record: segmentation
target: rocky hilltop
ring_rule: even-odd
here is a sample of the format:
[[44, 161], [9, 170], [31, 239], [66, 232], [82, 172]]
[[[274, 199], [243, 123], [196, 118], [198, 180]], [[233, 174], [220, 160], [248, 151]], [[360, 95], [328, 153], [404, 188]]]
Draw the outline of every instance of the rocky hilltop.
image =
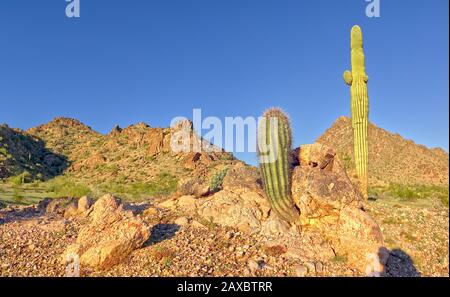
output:
[[[414, 141], [405, 139], [398, 134], [391, 133], [369, 122], [369, 178], [372, 185], [393, 183], [406, 184], [448, 186], [449, 176], [449, 154], [440, 148], [434, 148], [430, 149], [422, 145], [416, 144]], [[342, 116], [328, 129], [316, 141], [335, 148], [349, 171], [350, 175], [354, 175], [353, 154], [353, 134], [350, 118]]]
[[225, 163], [237, 162], [232, 155], [217, 148], [212, 152], [172, 152], [170, 143], [172, 135], [181, 129], [185, 129], [191, 139], [191, 145], [198, 142], [205, 147], [213, 146], [200, 138], [193, 130], [192, 123], [188, 121], [179, 123], [179, 125], [172, 128], [165, 128], [151, 127], [147, 124], [142, 122], [122, 129], [118, 126], [114, 127], [107, 135], [100, 134], [77, 120], [66, 118], [57, 118], [49, 123], [27, 130], [27, 133], [42, 140], [48, 149], [68, 157], [70, 164], [67, 170], [72, 176], [94, 183], [109, 181], [114, 182], [118, 181], [125, 182], [148, 181], [156, 177], [158, 173], [165, 172], [181, 178], [187, 176], [189, 172], [195, 170], [199, 171]]
[[[143, 122], [125, 128], [115, 127], [106, 135], [100, 134], [77, 120], [68, 118], [57, 118], [48, 123], [24, 131], [10, 128], [5, 125], [0, 126], [0, 178], [6, 178], [27, 171], [34, 177], [39, 177], [45, 180], [64, 173], [83, 183], [99, 185], [111, 183], [120, 183], [147, 182], [155, 179], [162, 172], [176, 177], [182, 180], [193, 175], [208, 175], [212, 171], [220, 171], [224, 165], [239, 163], [232, 155], [217, 148], [213, 153], [172, 153], [170, 146], [170, 139], [174, 132], [173, 128], [151, 127]], [[430, 149], [403, 138], [399, 135], [391, 133], [370, 123], [369, 128], [369, 165], [370, 181], [372, 185], [383, 185], [391, 183], [419, 185], [431, 185], [444, 186], [448, 185], [449, 169], [448, 165], [449, 157], [448, 153], [439, 148]], [[353, 160], [353, 137], [350, 118], [342, 116], [316, 140], [335, 149], [351, 177], [355, 176]], [[192, 128], [192, 123], [187, 122], [193, 142], [200, 142], [207, 146], [211, 146], [196, 135]]]

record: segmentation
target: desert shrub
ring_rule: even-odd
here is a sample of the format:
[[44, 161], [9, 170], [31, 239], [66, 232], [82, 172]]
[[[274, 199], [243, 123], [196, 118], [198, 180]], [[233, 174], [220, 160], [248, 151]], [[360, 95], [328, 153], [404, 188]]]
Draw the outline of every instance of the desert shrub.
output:
[[211, 178], [210, 185], [210, 191], [214, 193], [222, 189], [222, 186], [223, 180], [227, 173], [228, 169], [229, 168], [224, 168], [226, 169], [223, 169], [214, 173]]
[[31, 174], [27, 171], [25, 171], [20, 174], [9, 178], [9, 182], [14, 185], [17, 186], [19, 186], [23, 184], [32, 182], [33, 178]]
[[19, 204], [23, 202], [24, 197], [21, 194], [18, 189], [14, 189], [13, 191], [12, 198], [15, 203], [19, 203]]
[[348, 170], [354, 168], [354, 164], [351, 156], [345, 153], [342, 156], [342, 161], [345, 169]]
[[178, 181], [177, 177], [174, 176], [168, 173], [160, 173], [154, 181], [150, 183], [150, 190], [156, 195], [164, 195], [169, 194], [177, 190]]
[[135, 198], [139, 198], [144, 195], [153, 196], [158, 196], [167, 195], [177, 190], [178, 180], [175, 176], [168, 173], [160, 173], [154, 180], [147, 182], [137, 182], [125, 183], [125, 179], [120, 178], [113, 182], [105, 183], [101, 185], [101, 192], [110, 193], [127, 197], [128, 196]]
[[373, 187], [369, 189], [369, 195], [376, 197], [389, 197], [398, 198], [407, 201], [421, 199], [427, 199], [434, 198], [440, 200], [445, 206], [449, 206], [449, 191], [447, 187], [431, 185], [409, 185], [393, 183], [384, 187]]
[[6, 147], [0, 146], [0, 154], [4, 155], [3, 156], [8, 158], [9, 156], [10, 158], [10, 154], [8, 152]]
[[91, 194], [91, 189], [87, 186], [83, 184], [75, 182], [68, 177], [64, 176], [60, 176], [48, 181], [45, 186], [47, 191], [48, 191], [52, 197], [80, 197]]
[[161, 263], [163, 266], [167, 267], [167, 268], [171, 266], [172, 262], [176, 255], [175, 251], [173, 249], [163, 246], [156, 246], [152, 252], [151, 254], [156, 261]]

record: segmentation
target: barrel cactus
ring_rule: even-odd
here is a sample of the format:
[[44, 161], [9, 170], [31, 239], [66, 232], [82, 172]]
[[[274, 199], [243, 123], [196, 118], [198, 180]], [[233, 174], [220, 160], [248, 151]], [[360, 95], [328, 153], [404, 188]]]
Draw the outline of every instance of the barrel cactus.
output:
[[274, 108], [266, 111], [263, 115], [258, 124], [258, 154], [260, 169], [265, 191], [272, 208], [279, 217], [284, 220], [290, 222], [296, 221], [299, 217], [299, 211], [295, 206], [291, 194], [291, 179], [290, 156], [292, 141], [292, 134], [288, 117], [281, 109]]
[[369, 110], [367, 84], [368, 77], [365, 71], [365, 59], [363, 46], [362, 32], [360, 26], [354, 26], [351, 31], [351, 61], [352, 71], [345, 71], [343, 76], [346, 83], [350, 86], [351, 100], [351, 114], [354, 139], [354, 155], [356, 170], [360, 184], [361, 192], [367, 200], [368, 194], [368, 116]]

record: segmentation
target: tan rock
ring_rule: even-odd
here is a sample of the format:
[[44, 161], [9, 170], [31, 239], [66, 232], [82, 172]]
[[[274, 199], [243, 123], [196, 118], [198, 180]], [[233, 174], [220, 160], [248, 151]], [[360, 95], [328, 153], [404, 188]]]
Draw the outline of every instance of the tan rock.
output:
[[151, 217], [159, 215], [159, 214], [158, 210], [154, 207], [150, 207], [146, 209], [143, 212], [143, 216], [146, 217]]
[[42, 213], [57, 215], [64, 215], [65, 212], [67, 208], [70, 208], [74, 206], [77, 207], [77, 199], [75, 198], [45, 198], [38, 203], [37, 209]]
[[192, 227], [200, 229], [207, 229], [207, 227], [199, 222], [195, 220], [193, 220], [191, 224], [192, 226]]
[[192, 195], [185, 195], [187, 196], [182, 196], [178, 198], [178, 202], [177, 203], [178, 207], [186, 209], [195, 209], [196, 207], [197, 199]]
[[124, 259], [134, 250], [141, 247], [148, 239], [150, 235], [150, 228], [140, 219], [133, 215], [131, 211], [124, 211], [119, 199], [116, 198], [111, 195], [105, 195], [98, 200], [93, 206], [93, 211], [89, 214], [90, 222], [81, 229], [77, 238], [76, 243], [67, 248], [62, 257], [64, 263], [74, 255], [79, 257], [80, 265], [89, 266], [98, 269], [106, 269], [120, 262]]
[[93, 200], [90, 198], [86, 196], [82, 196], [78, 201], [78, 211], [79, 213], [83, 213], [89, 210], [89, 209], [92, 205], [93, 204]]
[[185, 195], [192, 195], [198, 197], [202, 197], [208, 195], [210, 192], [209, 180], [205, 177], [194, 177], [189, 179], [182, 182], [178, 190], [180, 194]]
[[166, 208], [174, 208], [176, 206], [177, 202], [177, 201], [173, 199], [170, 199], [166, 200], [158, 204], [159, 207]]
[[257, 202], [244, 200], [242, 197], [230, 191], [223, 190], [212, 195], [209, 199], [199, 206], [198, 214], [206, 219], [211, 220], [215, 223], [224, 226], [234, 227], [244, 232], [259, 232], [261, 227], [261, 221], [263, 214]]
[[[383, 239], [381, 230], [376, 222], [363, 209], [363, 199], [358, 190], [351, 182], [333, 149], [321, 144], [300, 146], [300, 166], [295, 167], [292, 177], [292, 188], [293, 200], [301, 212], [300, 223], [310, 229], [317, 230], [330, 241], [334, 249], [339, 253], [347, 255], [350, 264], [361, 271], [365, 271], [368, 265], [375, 270], [383, 269], [386, 256], [381, 252], [378, 262], [374, 264], [373, 255], [383, 251]], [[368, 264], [368, 256], [371, 260]]]
[[176, 224], [182, 226], [187, 225], [189, 222], [187, 218], [185, 217], [181, 217], [177, 218], [174, 222]]
[[316, 143], [314, 144], [309, 144], [300, 146], [299, 153], [299, 160], [300, 166], [305, 167], [307, 166], [312, 167], [318, 167], [332, 172], [333, 168], [336, 154], [335, 150], [322, 144]]
[[237, 164], [229, 168], [223, 180], [222, 186], [224, 190], [232, 191], [239, 194], [245, 192], [250, 191], [256, 193], [262, 193], [261, 177], [257, 168], [243, 164], [244, 163], [237, 163]]
[[79, 212], [78, 213], [78, 209], [75, 203], [70, 203], [65, 209], [64, 214], [64, 218], [72, 218], [78, 216]]

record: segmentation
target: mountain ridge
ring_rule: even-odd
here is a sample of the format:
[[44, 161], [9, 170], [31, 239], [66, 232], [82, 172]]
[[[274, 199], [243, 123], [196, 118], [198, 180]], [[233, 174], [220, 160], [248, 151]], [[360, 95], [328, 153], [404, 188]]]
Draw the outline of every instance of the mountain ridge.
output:
[[[415, 143], [413, 140], [403, 138], [400, 134], [390, 132], [372, 123], [369, 123], [369, 178], [372, 185], [392, 183], [409, 184], [422, 184], [443, 186], [448, 184], [448, 167], [449, 155], [443, 148], [429, 148], [424, 145]], [[347, 164], [349, 173], [353, 176], [355, 173], [353, 169], [353, 134], [351, 124], [351, 120], [349, 117], [341, 116], [316, 140], [319, 142], [334, 147], [340, 156]]]
[[[182, 179], [199, 172], [204, 175], [233, 162], [242, 162], [220, 149], [210, 153], [173, 153], [170, 146], [170, 139], [176, 128], [166, 128], [154, 127], [142, 122], [130, 125], [125, 128], [114, 126], [108, 134], [99, 133], [75, 118], [57, 117], [47, 123], [24, 130], [10, 128], [6, 125], [1, 125], [0, 154], [0, 178], [4, 179], [30, 170], [34, 176], [38, 174], [47, 178], [51, 178], [63, 172], [87, 183], [146, 182], [153, 179], [161, 172], [167, 172]], [[448, 153], [441, 148], [430, 148], [403, 137], [397, 133], [392, 133], [370, 123], [369, 128], [369, 172], [371, 184], [403, 183], [408, 184], [448, 185]], [[349, 175], [354, 177], [353, 162], [353, 137], [350, 118], [341, 115], [316, 141], [334, 147], [346, 165]], [[5, 155], [12, 156], [7, 147], [12, 145], [12, 135], [21, 140], [14, 149], [19, 153], [8, 159]], [[192, 122], [186, 121], [192, 141], [206, 142], [193, 131]], [[41, 164], [41, 170], [34, 170], [35, 164]]]

